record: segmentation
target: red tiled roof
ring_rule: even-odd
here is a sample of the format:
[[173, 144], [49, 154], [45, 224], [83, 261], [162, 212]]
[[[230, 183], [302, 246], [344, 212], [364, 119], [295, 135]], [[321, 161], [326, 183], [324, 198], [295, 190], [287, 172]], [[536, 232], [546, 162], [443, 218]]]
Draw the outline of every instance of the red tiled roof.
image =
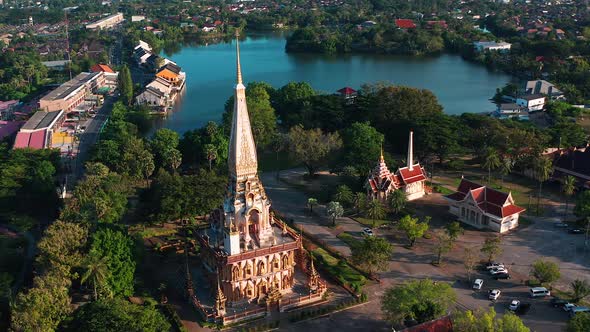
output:
[[416, 24], [410, 19], [397, 19], [396, 18], [395, 23], [398, 28], [407, 29], [416, 28]]
[[95, 64], [89, 69], [93, 72], [100, 72], [115, 73], [115, 71], [109, 66], [105, 64]]
[[347, 95], [350, 94], [356, 93], [357, 91], [349, 87], [345, 87], [337, 91], [338, 93]]
[[402, 181], [406, 184], [410, 184], [415, 182], [422, 181], [426, 179], [426, 177], [422, 168], [419, 164], [415, 164], [417, 165], [414, 165], [412, 170], [411, 171], [408, 167], [400, 168], [398, 171], [399, 176], [400, 176]]
[[449, 316], [445, 316], [434, 320], [404, 329], [402, 332], [453, 332], [453, 327], [452, 322]]
[[469, 192], [474, 200], [478, 203], [478, 207], [486, 213], [502, 218], [525, 211], [525, 209], [516, 205], [509, 203], [509, 194], [475, 183], [465, 179], [462, 180], [458, 187], [457, 192], [446, 196], [449, 199], [456, 201], [463, 201]]

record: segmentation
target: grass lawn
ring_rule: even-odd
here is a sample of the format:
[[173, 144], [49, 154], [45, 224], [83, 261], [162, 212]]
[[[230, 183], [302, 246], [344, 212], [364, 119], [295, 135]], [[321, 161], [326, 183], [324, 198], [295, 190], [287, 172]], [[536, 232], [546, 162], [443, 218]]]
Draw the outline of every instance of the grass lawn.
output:
[[366, 278], [347, 264], [345, 261], [337, 259], [321, 248], [317, 248], [312, 251], [313, 256], [322, 267], [336, 279], [340, 280], [344, 284], [351, 286], [349, 287], [359, 289], [366, 284]]
[[337, 237], [343, 241], [350, 247], [352, 248], [354, 246], [360, 243], [362, 241], [357, 239], [349, 233], [347, 232], [341, 232]]
[[389, 220], [379, 220], [381, 219], [374, 220], [374, 226], [373, 225], [373, 220], [371, 219], [360, 217], [354, 217], [352, 219], [367, 227], [374, 227], [378, 227], [384, 224], [388, 224], [392, 222]]

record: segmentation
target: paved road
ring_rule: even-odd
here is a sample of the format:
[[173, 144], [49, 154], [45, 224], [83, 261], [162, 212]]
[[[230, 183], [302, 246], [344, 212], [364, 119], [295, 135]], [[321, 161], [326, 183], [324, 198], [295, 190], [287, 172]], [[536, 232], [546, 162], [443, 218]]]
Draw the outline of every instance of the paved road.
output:
[[97, 142], [101, 129], [107, 120], [112, 110], [115, 101], [115, 97], [109, 96], [105, 98], [105, 102], [99, 110], [94, 118], [89, 118], [86, 123], [86, 129], [80, 136], [80, 140], [78, 146], [78, 153], [74, 162], [73, 173], [69, 182], [69, 190], [73, 189], [76, 182], [81, 178], [84, 173], [84, 165], [89, 157], [89, 152], [96, 142]]

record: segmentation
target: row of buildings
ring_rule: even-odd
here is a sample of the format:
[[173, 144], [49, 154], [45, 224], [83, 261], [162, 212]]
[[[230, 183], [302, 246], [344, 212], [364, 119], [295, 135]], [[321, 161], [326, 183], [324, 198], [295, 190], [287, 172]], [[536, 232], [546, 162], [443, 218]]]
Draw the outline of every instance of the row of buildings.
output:
[[136, 97], [135, 102], [138, 105], [146, 105], [156, 113], [165, 113], [172, 108], [178, 96], [184, 88], [186, 78], [186, 74], [177, 64], [170, 60], [153, 53], [151, 47], [146, 43], [140, 40], [138, 45], [134, 49], [134, 58], [137, 64], [143, 71], [154, 74], [153, 79], [146, 85], [144, 90]]
[[102, 18], [97, 21], [90, 23], [86, 25], [86, 29], [91, 30], [106, 30], [111, 29], [117, 26], [123, 22], [125, 21], [124, 17], [122, 13], [116, 13], [103, 18]]
[[73, 153], [74, 136], [79, 132], [81, 115], [91, 112], [96, 107], [102, 104], [104, 95], [116, 88], [118, 74], [109, 65], [99, 64], [92, 67], [90, 72], [82, 72], [39, 99], [38, 106], [39, 110], [21, 127], [16, 136], [14, 148], [30, 148], [34, 149], [57, 148], [64, 154], [69, 154]]
[[516, 118], [524, 120], [528, 120], [529, 113], [543, 111], [547, 101], [565, 100], [564, 93], [552, 83], [545, 80], [532, 80], [526, 82], [521, 92], [514, 96], [501, 96], [505, 102], [498, 103], [496, 111], [493, 114], [494, 116], [502, 119], [511, 118]]

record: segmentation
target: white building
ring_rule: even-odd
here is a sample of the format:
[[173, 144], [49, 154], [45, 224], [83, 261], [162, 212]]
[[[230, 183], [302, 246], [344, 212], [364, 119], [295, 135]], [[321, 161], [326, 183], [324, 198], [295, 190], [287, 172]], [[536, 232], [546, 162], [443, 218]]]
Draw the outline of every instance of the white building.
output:
[[145, 20], [145, 16], [141, 15], [135, 15], [131, 16], [131, 21], [134, 22], [140, 22]]
[[506, 232], [517, 227], [520, 214], [526, 210], [514, 204], [514, 200], [510, 193], [507, 194], [473, 182], [462, 179], [456, 192], [444, 197], [449, 203], [449, 212], [457, 217], [459, 221], [463, 222], [478, 229], [482, 229], [486, 228], [501, 233]]
[[525, 92], [528, 94], [541, 94], [545, 95], [551, 99], [549, 100], [561, 100], [565, 99], [563, 92], [560, 90], [553, 84], [545, 80], [534, 80], [532, 81], [527, 81], [525, 88]]
[[97, 21], [86, 25], [86, 28], [90, 30], [101, 30], [113, 28], [125, 20], [122, 13], [117, 13], [112, 15], [111, 15], [101, 19]]
[[528, 94], [526, 95], [518, 96], [516, 99], [516, 104], [526, 109], [530, 112], [539, 111], [543, 111], [545, 102], [545, 97], [541, 94]]
[[511, 49], [511, 45], [510, 43], [502, 42], [493, 42], [483, 41], [481, 42], [474, 42], [474, 47], [478, 52], [493, 51], [507, 52]]

